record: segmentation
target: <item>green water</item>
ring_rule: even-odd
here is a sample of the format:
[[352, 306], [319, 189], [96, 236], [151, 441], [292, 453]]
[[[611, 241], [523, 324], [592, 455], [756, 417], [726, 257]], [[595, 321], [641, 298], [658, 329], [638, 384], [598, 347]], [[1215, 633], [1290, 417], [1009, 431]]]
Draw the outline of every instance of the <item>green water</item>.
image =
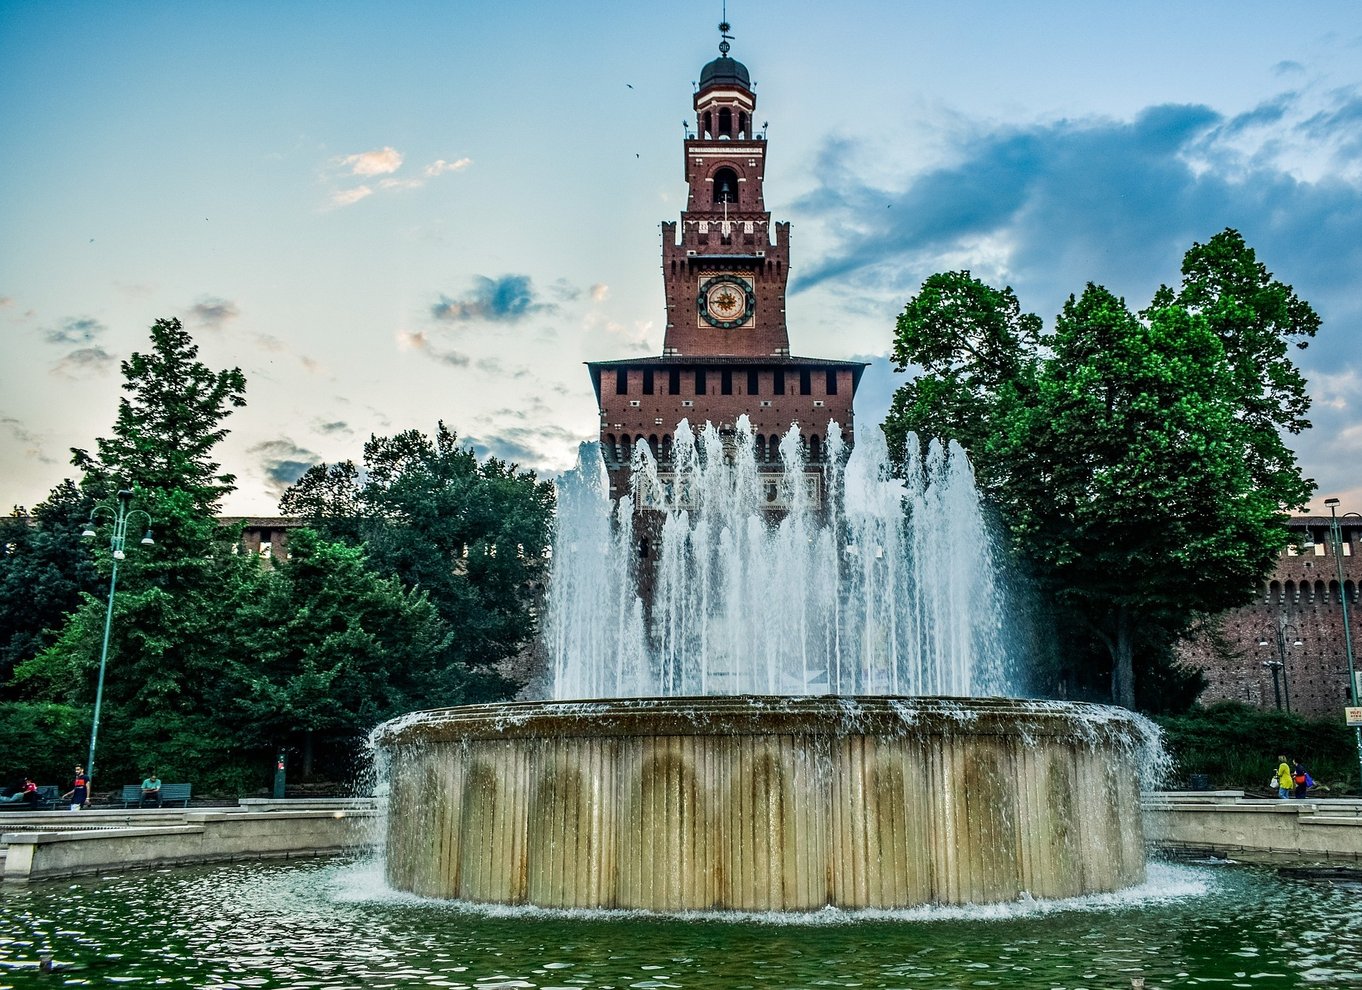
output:
[[[1362, 987], [1362, 885], [1283, 879], [1270, 870], [1221, 865], [1153, 866], [1147, 886], [1116, 896], [1052, 904], [1023, 903], [984, 910], [927, 909], [875, 917], [826, 911], [792, 924], [785, 918], [672, 918], [601, 914], [586, 916], [503, 909], [482, 911], [385, 892], [377, 867], [368, 862], [306, 861], [125, 874], [0, 891], [0, 987], [137, 986], [232, 988], [430, 988], [648, 990], [655, 988], [1007, 988], [1053, 990], [1130, 987], [1137, 976], [1149, 987]], [[53, 957], [53, 972], [38, 968], [43, 955]]]

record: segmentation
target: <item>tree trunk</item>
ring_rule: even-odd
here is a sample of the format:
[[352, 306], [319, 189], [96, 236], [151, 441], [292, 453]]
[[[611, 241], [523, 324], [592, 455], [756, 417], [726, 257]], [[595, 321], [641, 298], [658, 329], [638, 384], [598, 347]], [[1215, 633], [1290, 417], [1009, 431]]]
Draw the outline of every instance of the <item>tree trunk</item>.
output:
[[1123, 605], [1118, 608], [1115, 640], [1108, 643], [1113, 659], [1111, 696], [1114, 703], [1133, 710], [1135, 705], [1133, 666], [1133, 643], [1130, 614], [1127, 607]]

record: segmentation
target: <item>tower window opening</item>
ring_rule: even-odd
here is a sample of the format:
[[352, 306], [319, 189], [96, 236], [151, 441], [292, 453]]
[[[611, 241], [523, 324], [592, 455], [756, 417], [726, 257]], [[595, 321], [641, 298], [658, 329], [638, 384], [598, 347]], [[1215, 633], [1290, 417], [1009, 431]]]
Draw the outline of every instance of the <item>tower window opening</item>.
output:
[[719, 110], [718, 121], [718, 131], [720, 137], [732, 137], [732, 110], [726, 107]]
[[721, 372], [721, 394], [726, 395], [733, 395], [733, 380], [732, 371], [726, 369]]
[[669, 370], [668, 392], [671, 395], [679, 395], [681, 390], [680, 385], [681, 374], [679, 368], [674, 368]]
[[712, 113], [708, 110], [704, 112], [702, 119], [702, 136], [705, 138], [711, 138], [713, 135], [712, 118]]
[[811, 395], [811, 373], [809, 369], [801, 369], [799, 375], [799, 395]]
[[755, 370], [749, 370], [748, 375], [747, 391], [749, 395], [759, 395], [759, 373]]
[[659, 439], [657, 435], [653, 434], [648, 437], [648, 446], [655, 462], [658, 459], [660, 451]]
[[616, 458], [616, 436], [612, 433], [606, 435], [603, 453], [607, 461], [614, 461]]
[[838, 395], [838, 388], [837, 375], [836, 371], [830, 370], [826, 372], [826, 395]]
[[695, 373], [695, 395], [705, 395], [707, 391], [706, 372], [704, 369], [697, 369]]
[[744, 139], [748, 136], [749, 126], [749, 115], [744, 111], [739, 113], [739, 137]]
[[777, 370], [774, 372], [773, 393], [776, 395], [785, 395], [785, 374], [783, 370]]
[[648, 395], [654, 394], [654, 371], [651, 369], [645, 369], [643, 373], [642, 390], [643, 394]]
[[809, 437], [808, 449], [810, 462], [816, 463], [822, 461], [822, 454], [821, 439], [816, 433]]
[[616, 371], [615, 384], [615, 394], [620, 395], [624, 395], [628, 394], [628, 379], [626, 370], [622, 369]]
[[737, 190], [738, 186], [736, 173], [730, 168], [721, 168], [715, 173], [713, 181], [713, 201], [716, 205], [725, 203], [736, 205], [738, 201]]

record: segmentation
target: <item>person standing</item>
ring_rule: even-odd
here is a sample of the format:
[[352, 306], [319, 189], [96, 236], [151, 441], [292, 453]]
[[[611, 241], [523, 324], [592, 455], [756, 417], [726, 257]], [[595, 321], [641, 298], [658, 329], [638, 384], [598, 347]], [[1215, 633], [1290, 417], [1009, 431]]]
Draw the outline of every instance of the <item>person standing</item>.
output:
[[70, 810], [75, 811], [87, 806], [89, 802], [89, 780], [82, 765], [75, 766], [72, 789], [62, 796], [62, 800], [70, 800]]
[[1276, 775], [1278, 788], [1278, 797], [1282, 799], [1290, 799], [1294, 786], [1294, 782], [1291, 765], [1285, 755], [1279, 755], [1279, 764]]
[[1307, 796], [1308, 786], [1310, 779], [1308, 772], [1301, 760], [1298, 758], [1293, 761], [1293, 772], [1294, 796], [1298, 799], [1303, 799]]

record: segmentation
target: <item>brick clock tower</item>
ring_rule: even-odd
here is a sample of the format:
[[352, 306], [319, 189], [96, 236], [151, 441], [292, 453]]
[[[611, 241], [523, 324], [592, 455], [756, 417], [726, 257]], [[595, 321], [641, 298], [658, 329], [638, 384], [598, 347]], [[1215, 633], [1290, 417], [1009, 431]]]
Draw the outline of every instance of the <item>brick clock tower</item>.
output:
[[599, 405], [601, 445], [614, 498], [628, 493], [631, 452], [640, 438], [649, 444], [663, 472], [669, 467], [673, 428], [685, 418], [698, 430], [707, 420], [724, 432], [732, 432], [739, 416], [746, 413], [757, 436], [757, 455], [763, 471], [781, 471], [777, 440], [797, 423], [811, 471], [821, 468], [823, 437], [831, 420], [840, 424], [848, 445], [853, 439], [853, 400], [865, 363], [791, 356], [786, 319], [786, 290], [789, 274], [789, 222], [772, 223], [762, 195], [768, 141], [755, 128], [756, 99], [747, 67], [729, 56], [728, 24], [723, 23], [720, 57], [703, 66], [694, 100], [696, 130], [684, 140], [684, 177], [688, 186], [687, 207], [678, 222], [663, 222], [662, 262], [666, 307], [666, 325], [661, 356], [587, 363]]

